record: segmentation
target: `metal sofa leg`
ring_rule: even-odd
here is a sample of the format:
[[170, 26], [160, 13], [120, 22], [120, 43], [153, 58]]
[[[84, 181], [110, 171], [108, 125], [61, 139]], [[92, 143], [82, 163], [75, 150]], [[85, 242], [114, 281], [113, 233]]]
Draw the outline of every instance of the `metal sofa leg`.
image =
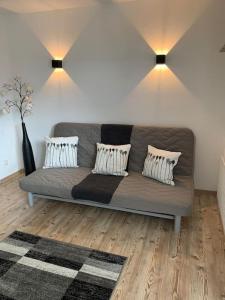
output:
[[28, 194], [28, 202], [30, 207], [33, 207], [34, 203], [34, 198], [32, 193], [30, 191]]
[[170, 249], [170, 255], [173, 259], [174, 258], [177, 256], [178, 252], [179, 245], [180, 241], [180, 237], [181, 221], [181, 216], [174, 216], [174, 234], [171, 240]]
[[174, 229], [175, 233], [178, 234], [180, 233], [181, 225], [181, 216], [175, 216]]

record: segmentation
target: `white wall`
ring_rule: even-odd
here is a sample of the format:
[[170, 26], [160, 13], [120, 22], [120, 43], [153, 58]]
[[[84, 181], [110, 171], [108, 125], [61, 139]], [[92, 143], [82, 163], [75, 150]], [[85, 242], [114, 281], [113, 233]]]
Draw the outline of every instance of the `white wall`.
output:
[[[20, 169], [22, 165], [21, 156], [21, 150], [18, 141], [20, 137], [20, 124], [17, 117], [13, 115], [4, 115], [0, 114], [0, 136], [1, 140], [0, 145], [0, 179], [5, 177], [15, 172]], [[0, 83], [7, 81], [13, 73], [13, 66], [10, 57], [11, 57], [9, 44], [8, 33], [7, 29], [10, 23], [11, 14], [1, 9], [0, 14], [0, 76]]]
[[[196, 152], [195, 179], [197, 188], [215, 190], [217, 185], [219, 159], [224, 147], [225, 111], [225, 54], [218, 53], [225, 41], [225, 3], [221, 0], [216, 1], [204, 0], [175, 0], [168, 2], [164, 0], [139, 0], [117, 4], [103, 2], [87, 7], [59, 11], [10, 16], [10, 26], [6, 29], [11, 32], [8, 41], [11, 52], [10, 61], [15, 74], [20, 73], [33, 84], [35, 91], [33, 115], [27, 119], [28, 130], [33, 144], [38, 165], [43, 161], [43, 136], [50, 134], [52, 126], [58, 121], [91, 122], [109, 122], [154, 125], [184, 126], [192, 129], [196, 136]], [[163, 71], [153, 70], [155, 56], [154, 51], [168, 50], [168, 64], [170, 69]], [[52, 57], [64, 57], [65, 73], [51, 73], [50, 61]], [[15, 121], [11, 120], [9, 125], [13, 128]], [[4, 122], [4, 117], [0, 117], [0, 122]]]
[[225, 156], [221, 157], [219, 172], [218, 186], [217, 193], [218, 203], [220, 211], [222, 221], [224, 230], [225, 233], [225, 162], [224, 157]]

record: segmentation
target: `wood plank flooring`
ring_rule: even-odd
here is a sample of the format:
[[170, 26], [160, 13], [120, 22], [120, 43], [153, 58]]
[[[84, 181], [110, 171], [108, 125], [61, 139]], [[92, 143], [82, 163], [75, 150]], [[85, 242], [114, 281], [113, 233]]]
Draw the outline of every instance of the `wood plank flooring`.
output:
[[127, 256], [128, 260], [116, 289], [111, 299], [136, 300], [149, 299], [168, 300], [172, 299], [181, 300], [208, 300], [225, 299], [225, 239], [219, 215], [216, 197], [213, 193], [197, 192], [195, 198], [192, 217], [183, 220], [181, 236], [177, 244], [174, 244], [173, 221], [97, 208], [46, 200], [39, 200], [32, 209], [28, 207], [25, 193], [18, 188], [18, 179], [13, 179], [12, 181], [0, 184], [0, 240], [15, 230], [19, 230], [58, 240], [117, 254]]

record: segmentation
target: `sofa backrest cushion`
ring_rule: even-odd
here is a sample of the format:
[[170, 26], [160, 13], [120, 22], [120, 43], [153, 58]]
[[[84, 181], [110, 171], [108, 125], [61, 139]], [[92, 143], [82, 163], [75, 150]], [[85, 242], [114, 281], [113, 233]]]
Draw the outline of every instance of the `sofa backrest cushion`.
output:
[[144, 162], [147, 155], [148, 145], [154, 146], [159, 149], [176, 152], [181, 152], [182, 154], [179, 159], [178, 163], [174, 169], [174, 174], [188, 176], [193, 174], [194, 148], [194, 137], [193, 133], [190, 129], [182, 128], [150, 127], [134, 126], [131, 137], [131, 144], [132, 146], [130, 152], [129, 169], [139, 172], [143, 171]]
[[[147, 153], [148, 145], [151, 145], [157, 148], [170, 151], [182, 152], [177, 165], [174, 170], [174, 175], [180, 175], [189, 176], [193, 175], [194, 149], [194, 137], [193, 133], [190, 129], [184, 128], [150, 127], [152, 126], [133, 126], [130, 143], [131, 143], [131, 147], [129, 159], [128, 171], [142, 172]], [[54, 137], [79, 136], [78, 157], [78, 165], [85, 167], [94, 168], [96, 153], [96, 143], [101, 141], [101, 124], [71, 123], [60, 123], [55, 126], [54, 133]]]
[[101, 125], [97, 124], [69, 123], [60, 123], [55, 126], [54, 132], [54, 136], [57, 137], [74, 136], [78, 136], [79, 138], [78, 151], [78, 166], [94, 168], [96, 155], [96, 150], [97, 148], [96, 143], [101, 141]]

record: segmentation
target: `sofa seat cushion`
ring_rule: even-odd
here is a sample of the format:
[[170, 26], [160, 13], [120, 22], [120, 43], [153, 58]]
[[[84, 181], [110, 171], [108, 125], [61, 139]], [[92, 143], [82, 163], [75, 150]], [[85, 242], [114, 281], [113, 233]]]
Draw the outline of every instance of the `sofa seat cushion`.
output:
[[145, 177], [141, 173], [133, 172], [129, 172], [129, 176], [126, 177], [121, 183], [114, 194], [113, 199], [112, 197], [111, 205], [126, 208], [138, 210], [155, 212], [165, 214], [178, 215], [183, 216], [190, 215], [192, 211], [192, 206], [194, 190], [194, 187], [192, 178], [188, 176], [177, 176], [174, 178], [175, 186], [172, 186], [161, 183], [153, 179]]
[[[159, 213], [184, 216], [191, 214], [194, 188], [193, 187], [193, 181], [191, 176], [179, 176], [175, 177], [175, 186], [169, 186], [161, 183], [149, 178], [144, 177], [141, 173], [133, 172], [129, 172], [129, 176], [124, 178], [115, 192], [110, 203], [108, 206], [118, 207], [150, 212], [155, 212]], [[65, 199], [72, 200], [71, 192], [74, 185], [78, 184], [91, 172], [91, 168], [80, 167], [78, 168], [67, 168], [44, 169], [39, 169], [28, 176], [21, 179], [20, 182], [20, 186], [23, 190], [37, 194], [62, 198]]]
[[91, 168], [79, 167], [77, 168], [59, 168], [43, 169], [39, 169], [34, 172], [27, 177], [23, 177], [20, 181], [20, 186], [23, 190], [37, 194], [61, 198], [66, 199], [72, 199], [71, 193], [73, 186], [78, 184], [91, 172]]

